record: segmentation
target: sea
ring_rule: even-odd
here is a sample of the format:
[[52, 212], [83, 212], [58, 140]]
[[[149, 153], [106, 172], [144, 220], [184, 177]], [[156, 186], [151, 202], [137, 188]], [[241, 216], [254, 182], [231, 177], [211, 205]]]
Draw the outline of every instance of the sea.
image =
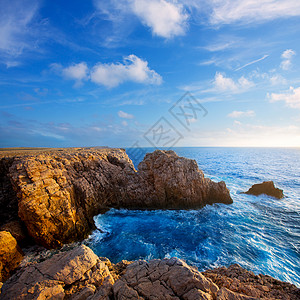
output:
[[[99, 256], [107, 257], [114, 263], [124, 260], [130, 260], [178, 257], [195, 266], [201, 271], [222, 266], [227, 266], [236, 263], [256, 274], [266, 274], [283, 281], [288, 281], [300, 287], [300, 148], [176, 148], [172, 149], [179, 155], [196, 160], [200, 169], [204, 172], [205, 176], [215, 181], [225, 181], [233, 199], [233, 204], [229, 205], [221, 204], [208, 205], [201, 209], [193, 210], [141, 210], [112, 209], [105, 213], [94, 217], [96, 226], [105, 232], [94, 231], [86, 242], [95, 252]], [[273, 180], [276, 186], [284, 190], [285, 197], [279, 200], [265, 195], [255, 196], [240, 193], [248, 190], [253, 184]], [[131, 156], [136, 168], [143, 157]], [[155, 149], [145, 148], [144, 152], [151, 152]]]

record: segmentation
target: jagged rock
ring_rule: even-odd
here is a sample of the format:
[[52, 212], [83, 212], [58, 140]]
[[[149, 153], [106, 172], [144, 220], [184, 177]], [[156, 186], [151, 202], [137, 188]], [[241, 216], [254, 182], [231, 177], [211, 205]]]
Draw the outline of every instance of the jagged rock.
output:
[[23, 254], [21, 249], [19, 247], [16, 240], [9, 232], [5, 231], [0, 231], [0, 281], [3, 281], [7, 279], [12, 271], [19, 265], [23, 258]]
[[202, 274], [192, 267], [189, 266], [180, 259], [173, 258], [169, 259], [144, 261], [137, 261], [127, 266], [125, 274], [114, 284], [113, 289], [115, 299], [129, 299], [133, 298], [140, 299], [211, 299], [217, 295], [218, 287], [210, 280], [204, 277]]
[[224, 182], [216, 183], [205, 177], [202, 171], [198, 169], [196, 161], [178, 156], [174, 151], [162, 151], [158, 150], [146, 155], [144, 160], [140, 164], [137, 172], [124, 149], [74, 148], [76, 149], [61, 149], [61, 151], [44, 151], [26, 156], [22, 155], [2, 159], [3, 170], [9, 170], [7, 174], [2, 174], [5, 178], [9, 177], [18, 198], [18, 215], [26, 226], [29, 234], [39, 244], [49, 248], [55, 248], [71, 242], [85, 238], [94, 226], [93, 216], [111, 207], [121, 208], [172, 208], [177, 209], [200, 208], [207, 204], [219, 202], [228, 204], [233, 202]]
[[[73, 241], [84, 239], [94, 226], [93, 217], [105, 208], [118, 201], [120, 193], [118, 187], [118, 174], [126, 169], [135, 172], [133, 165], [123, 149], [67, 149], [59, 152], [53, 151], [35, 155], [15, 157], [9, 169], [9, 176], [19, 199], [18, 206], [18, 214], [26, 226], [29, 234], [34, 238], [37, 243], [49, 248], [54, 248]], [[109, 161], [108, 156], [116, 158]]]
[[283, 190], [276, 188], [273, 181], [266, 181], [264, 182], [259, 184], [255, 184], [244, 194], [251, 194], [257, 196], [263, 194], [264, 194], [280, 199], [284, 197]]
[[[222, 299], [246, 299], [271, 299], [294, 300], [300, 299], [300, 289], [295, 286], [295, 285], [277, 280], [267, 275], [256, 275], [252, 272], [247, 270], [236, 264], [234, 264], [227, 268], [225, 267], [217, 268], [213, 270], [208, 270], [202, 273], [205, 276], [210, 279], [220, 288], [218, 296]], [[249, 298], [239, 298], [241, 294]]]
[[0, 299], [61, 299], [73, 295], [82, 300], [84, 295], [92, 295], [91, 291], [96, 291], [96, 289], [107, 289], [111, 292], [111, 287], [114, 282], [105, 263], [101, 262], [91, 249], [83, 245], [67, 252], [63, 252], [55, 255], [51, 258], [40, 263], [32, 264], [20, 270], [4, 283]]
[[[201, 273], [194, 267], [188, 265], [183, 261], [177, 258], [165, 259], [155, 259], [148, 262], [141, 260], [130, 263], [123, 261], [115, 265], [105, 258], [98, 258], [89, 247], [82, 245], [66, 251], [58, 253], [42, 262], [30, 264], [20, 269], [8, 280], [3, 285], [0, 300], [9, 299], [24, 300], [41, 299], [109, 300], [116, 299], [173, 299], [196, 300], [200, 299], [211, 300], [233, 300], [276, 299], [295, 300], [300, 298], [299, 289], [293, 285], [279, 281], [269, 276], [255, 275], [237, 265], [233, 265], [228, 268], [224, 267], [206, 271]], [[113, 272], [117, 281], [113, 279]]]
[[199, 168], [195, 160], [188, 159], [183, 157], [179, 157], [174, 151], [165, 151], [157, 150], [152, 153], [148, 153], [138, 167], [139, 172], [134, 179], [130, 181], [127, 190], [130, 200], [128, 203], [135, 208], [173, 208], [177, 209], [200, 208], [207, 204], [220, 203], [224, 203], [228, 204], [233, 203], [229, 192], [224, 182], [216, 183], [205, 177], [203, 173]]

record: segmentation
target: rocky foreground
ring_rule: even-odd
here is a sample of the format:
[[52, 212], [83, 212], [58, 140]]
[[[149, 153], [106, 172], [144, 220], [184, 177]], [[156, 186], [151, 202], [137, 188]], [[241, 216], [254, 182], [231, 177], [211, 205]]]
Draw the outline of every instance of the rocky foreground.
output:
[[0, 203], [1, 209], [0, 222], [20, 220], [28, 233], [37, 243], [48, 248], [60, 247], [64, 244], [85, 238], [94, 226], [93, 217], [98, 214], [110, 208], [167, 209], [178, 209], [199, 208], [217, 202], [231, 204], [232, 200], [224, 182], [216, 183], [205, 177], [202, 171], [198, 169], [196, 161], [178, 156], [172, 151], [156, 151], [146, 155], [136, 171], [131, 160], [123, 149], [91, 148], [71, 148], [55, 150], [42, 150], [35, 152], [15, 153], [3, 152], [0, 161]]
[[30, 263], [20, 269], [3, 285], [0, 299], [72, 299], [76, 300], [143, 299], [181, 299], [192, 300], [200, 299], [211, 300], [215, 299], [228, 300], [273, 299], [300, 299], [300, 290], [291, 284], [281, 282], [269, 276], [255, 275], [237, 265], [233, 265], [228, 268], [222, 268], [200, 272], [194, 267], [189, 266], [182, 260], [175, 258], [159, 260], [155, 259], [148, 262], [142, 260], [133, 262], [123, 261], [117, 264], [112, 264], [108, 259], [97, 257], [90, 248], [82, 245], [71, 250], [59, 253], [42, 262]]

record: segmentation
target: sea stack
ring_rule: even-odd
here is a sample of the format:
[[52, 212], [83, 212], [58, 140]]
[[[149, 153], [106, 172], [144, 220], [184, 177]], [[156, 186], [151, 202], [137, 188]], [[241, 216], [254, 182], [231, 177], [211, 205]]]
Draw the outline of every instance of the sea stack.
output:
[[264, 181], [264, 182], [259, 184], [255, 184], [244, 194], [249, 194], [257, 196], [263, 194], [280, 199], [284, 197], [283, 190], [276, 188], [273, 181]]

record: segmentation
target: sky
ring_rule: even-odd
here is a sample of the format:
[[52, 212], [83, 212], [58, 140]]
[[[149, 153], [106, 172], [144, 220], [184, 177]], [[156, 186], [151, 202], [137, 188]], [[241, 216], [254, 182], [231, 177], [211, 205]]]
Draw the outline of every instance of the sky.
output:
[[88, 0], [84, 1], [74, 0], [0, 0], [0, 147], [67, 147], [90, 146], [131, 147], [212, 146], [241, 147], [300, 147], [300, 0], [292, 0]]

